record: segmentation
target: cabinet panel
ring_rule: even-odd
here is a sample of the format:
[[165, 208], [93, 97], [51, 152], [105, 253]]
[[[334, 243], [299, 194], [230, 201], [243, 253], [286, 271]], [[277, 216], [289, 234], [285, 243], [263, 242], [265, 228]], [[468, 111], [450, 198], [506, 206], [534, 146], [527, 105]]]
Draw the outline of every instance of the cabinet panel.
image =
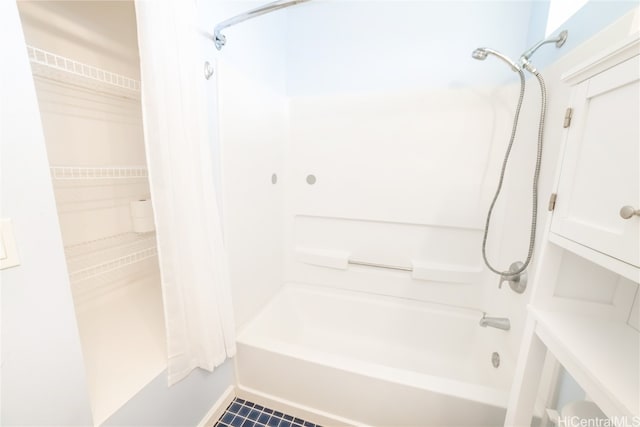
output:
[[573, 97], [574, 121], [567, 135], [567, 143], [558, 191], [557, 210], [554, 215], [552, 231], [574, 241], [633, 265], [640, 266], [640, 217], [636, 216], [625, 220], [619, 215], [620, 207], [627, 205], [640, 209], [640, 125], [640, 62], [636, 56], [583, 82], [575, 88]]

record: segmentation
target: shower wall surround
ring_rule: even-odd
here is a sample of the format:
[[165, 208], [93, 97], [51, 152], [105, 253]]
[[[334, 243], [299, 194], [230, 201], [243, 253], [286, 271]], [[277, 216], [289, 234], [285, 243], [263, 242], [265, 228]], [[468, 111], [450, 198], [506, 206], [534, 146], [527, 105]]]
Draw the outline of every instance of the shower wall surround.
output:
[[[514, 75], [500, 66], [480, 65], [469, 56], [481, 38], [487, 44], [501, 41], [517, 52], [527, 37], [503, 39], [498, 22], [525, 28], [529, 20], [528, 7], [493, 7], [488, 19], [466, 26], [451, 19], [451, 27], [419, 25], [411, 16], [459, 16], [459, 4], [402, 2], [396, 6], [378, 2], [309, 2], [280, 14], [266, 15], [234, 29], [218, 60], [216, 74], [219, 96], [217, 119], [220, 125], [221, 167], [226, 239], [229, 251], [236, 323], [240, 331], [286, 282], [299, 282], [453, 305], [491, 313], [512, 318], [513, 332], [502, 337], [503, 370], [513, 369], [526, 300], [497, 286], [497, 278], [483, 271], [480, 250], [484, 217], [491, 196], [508, 135], [516, 90]], [[414, 262], [433, 266], [436, 277], [455, 276], [457, 270], [465, 271], [464, 280], [412, 280], [411, 273], [354, 266], [342, 271], [298, 261], [300, 249], [342, 251], [359, 260], [408, 267]], [[506, 229], [511, 239], [504, 243], [498, 232], [488, 244], [499, 264], [510, 265], [514, 253], [526, 254], [527, 231], [514, 219]], [[369, 41], [384, 17], [395, 29], [383, 43], [400, 48], [383, 50]], [[501, 199], [494, 220], [502, 224], [512, 195]], [[428, 42], [442, 37], [442, 32], [449, 34], [454, 53]], [[513, 218], [528, 216], [526, 204], [518, 204], [508, 212]], [[530, 152], [524, 142], [513, 155], [525, 164]], [[515, 171], [514, 182], [524, 182], [527, 171]], [[226, 17], [245, 10], [232, 4]], [[326, 35], [341, 42], [327, 43]], [[311, 174], [317, 179], [312, 185], [307, 179]], [[278, 184], [270, 183], [275, 172]], [[354, 21], [360, 31], [353, 33]]]
[[[495, 97], [491, 89], [454, 89], [368, 95], [336, 95], [320, 97], [292, 98], [290, 104], [290, 173], [289, 202], [288, 280], [338, 285], [342, 287], [415, 299], [421, 299], [478, 309], [483, 307], [482, 268], [477, 249], [492, 183], [496, 180], [497, 158], [504, 142], [492, 137], [508, 132], [509, 110], [495, 100], [507, 103], [507, 99]], [[409, 273], [352, 266], [345, 272], [296, 262], [297, 248], [346, 250], [354, 260], [409, 267], [413, 264], [428, 264], [453, 280], [417, 281]], [[456, 270], [469, 271], [476, 276], [459, 283], [455, 277]], [[311, 172], [318, 178], [314, 185], [309, 185], [304, 179]], [[458, 121], [465, 126], [451, 126]]]
[[[210, 79], [212, 104], [210, 109], [212, 120], [217, 128], [212, 134], [218, 136], [219, 170], [222, 193], [221, 203], [223, 212], [225, 240], [229, 258], [236, 327], [238, 331], [276, 294], [284, 282], [284, 199], [287, 179], [285, 165], [288, 131], [288, 102], [285, 92], [286, 66], [285, 47], [286, 13], [272, 13], [228, 30], [229, 41], [220, 54], [209, 39], [202, 39], [207, 59], [216, 63], [215, 77]], [[211, 32], [215, 22], [235, 15], [261, 3], [231, 2], [204, 2], [201, 6], [202, 13], [200, 24], [204, 31]], [[275, 173], [275, 185], [272, 178]]]
[[[404, 2], [389, 4], [377, 2], [307, 3], [278, 14], [269, 14], [231, 29], [229, 41], [220, 54], [217, 67], [222, 180], [224, 191], [225, 232], [229, 247], [235, 312], [239, 330], [286, 281], [301, 281], [397, 295], [490, 310], [484, 303], [486, 290], [495, 286], [494, 279], [478, 272], [474, 283], [438, 283], [413, 281], [408, 274], [359, 268], [345, 273], [296, 262], [296, 247], [353, 251], [358, 248], [363, 259], [409, 266], [412, 260], [477, 271], [481, 262], [473, 248], [480, 244], [483, 215], [504, 142], [514, 89], [485, 84], [515, 81], [508, 72], [493, 78], [494, 70], [480, 67], [468, 56], [479, 36], [489, 42], [500, 38], [496, 21], [525, 27], [529, 19], [528, 8], [520, 6], [493, 7], [488, 20], [474, 23], [473, 31], [452, 19], [460, 13], [459, 4]], [[460, 57], [433, 45], [435, 51], [471, 70], [451, 79], [441, 79], [451, 67], [435, 54], [425, 53], [425, 42], [444, 30], [449, 35]], [[401, 48], [386, 52], [393, 57], [379, 62], [381, 47], [369, 44], [367, 34], [378, 30], [380, 20], [388, 17], [396, 33], [384, 42]], [[440, 15], [452, 17], [450, 29], [421, 25], [411, 17]], [[249, 6], [227, 2], [223, 18], [243, 11]], [[525, 34], [520, 41], [510, 37], [506, 42], [515, 50], [524, 44]], [[323, 40], [326, 35], [342, 41], [335, 44]], [[323, 31], [318, 31], [318, 15], [324, 18]], [[316, 184], [307, 184], [307, 175], [315, 175]], [[489, 243], [498, 250], [500, 237]], [[408, 58], [417, 58], [417, 67], [407, 62]], [[486, 74], [475, 79], [475, 70]], [[279, 180], [271, 185], [274, 172]], [[351, 31], [357, 21], [359, 32]], [[368, 67], [375, 58], [376, 67]]]
[[[377, 2], [310, 2], [288, 10], [287, 64], [288, 132], [285, 159], [285, 281], [432, 302], [483, 311], [511, 319], [512, 330], [497, 336], [494, 345], [501, 355], [500, 370], [513, 371], [526, 315], [529, 294], [517, 295], [505, 287], [498, 289], [499, 278], [481, 269], [482, 227], [508, 138], [517, 96], [516, 76], [501, 64], [477, 63], [470, 54], [478, 45], [497, 45], [514, 57], [527, 47], [525, 29], [531, 17], [527, 8], [515, 3], [501, 9], [502, 3], [482, 3], [482, 7], [497, 7], [484, 20], [470, 14], [432, 26], [416, 24], [413, 17], [459, 15], [458, 3], [438, 2], [388, 4]], [[504, 188], [492, 222], [498, 225], [489, 240], [489, 257], [498, 265], [506, 266], [526, 256], [530, 215], [530, 181], [534, 165], [539, 105], [538, 88], [529, 88]], [[563, 117], [569, 93], [559, 85], [559, 68], [547, 75], [552, 96], [548, 117], [555, 136], [545, 140], [538, 215], [545, 218], [559, 145], [552, 117]], [[432, 267], [430, 280], [413, 279], [411, 272], [347, 264], [347, 259], [405, 268], [418, 264]], [[264, 295], [264, 283], [247, 284]], [[383, 40], [374, 36], [381, 27], [386, 28]], [[465, 270], [465, 280], [451, 280]], [[537, 258], [528, 273], [535, 273]], [[434, 44], [448, 35], [447, 43]]]
[[[524, 47], [531, 9], [522, 3], [396, 2], [314, 2], [289, 10], [287, 49], [287, 90], [290, 100], [290, 130], [287, 155], [286, 281], [308, 283], [463, 307], [510, 318], [513, 330], [501, 337], [506, 345], [501, 369], [510, 369], [518, 347], [526, 298], [497, 287], [499, 278], [483, 269], [480, 249], [486, 212], [495, 187], [517, 97], [517, 76], [501, 64], [479, 64], [470, 57], [476, 45], [495, 45], [515, 56]], [[496, 264], [507, 266], [527, 254], [528, 226], [520, 221], [530, 215], [527, 203], [514, 203], [518, 188], [528, 189], [530, 144], [525, 141], [515, 145], [507, 185], [517, 191], [506, 191], [496, 207], [496, 232], [489, 241], [489, 253]], [[313, 249], [344, 251], [354, 260], [404, 267], [428, 266], [428, 280], [415, 279], [410, 272], [359, 266], [338, 270], [301, 262], [299, 251]], [[313, 186], [304, 182], [309, 173], [318, 179]], [[537, 111], [533, 100], [527, 111]], [[381, 38], [379, 28], [386, 28]], [[463, 271], [465, 280], [457, 279]]]
[[[287, 117], [286, 98], [269, 87], [258, 82], [221, 60], [217, 67], [219, 84], [221, 156], [224, 191], [223, 201], [226, 245], [229, 255], [235, 316], [238, 330], [274, 295], [284, 282], [283, 239], [284, 193], [284, 153], [287, 134], [286, 122]], [[274, 184], [271, 176], [275, 174], [277, 178]]]

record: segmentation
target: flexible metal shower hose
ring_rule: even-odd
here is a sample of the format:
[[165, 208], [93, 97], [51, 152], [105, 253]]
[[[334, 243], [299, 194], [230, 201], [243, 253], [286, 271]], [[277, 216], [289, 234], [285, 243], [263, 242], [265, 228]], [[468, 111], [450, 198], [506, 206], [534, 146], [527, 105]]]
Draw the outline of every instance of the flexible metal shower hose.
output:
[[543, 79], [539, 72], [535, 71], [532, 72], [539, 82], [541, 93], [541, 110], [538, 130], [537, 153], [536, 162], [533, 180], [532, 197], [532, 214], [528, 253], [526, 259], [521, 267], [515, 271], [500, 271], [492, 266], [489, 261], [486, 254], [486, 246], [491, 218], [492, 213], [502, 188], [507, 165], [516, 133], [521, 108], [524, 96], [525, 88], [525, 79], [523, 70], [519, 70], [520, 81], [521, 85], [519, 98], [515, 114], [510, 138], [503, 162], [497, 189], [490, 206], [485, 224], [482, 248], [482, 253], [484, 261], [487, 266], [491, 271], [504, 277], [510, 277], [519, 275], [526, 270], [530, 263], [533, 255], [537, 225], [538, 189], [538, 184], [541, 165], [543, 142], [543, 133], [546, 111], [546, 87]]

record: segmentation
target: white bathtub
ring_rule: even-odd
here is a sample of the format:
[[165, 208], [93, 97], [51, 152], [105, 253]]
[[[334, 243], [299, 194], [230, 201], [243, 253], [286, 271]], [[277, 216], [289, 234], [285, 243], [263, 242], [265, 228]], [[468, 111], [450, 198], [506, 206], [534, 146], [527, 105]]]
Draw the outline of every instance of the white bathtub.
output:
[[[502, 350], [507, 332], [479, 327], [480, 312], [400, 299], [311, 286], [287, 285], [239, 335], [237, 362], [240, 388], [279, 401], [286, 401], [298, 406], [312, 408], [340, 419], [352, 420], [360, 424], [382, 426], [502, 426], [512, 365]], [[496, 369], [491, 364], [492, 351], [501, 352], [501, 366]]]

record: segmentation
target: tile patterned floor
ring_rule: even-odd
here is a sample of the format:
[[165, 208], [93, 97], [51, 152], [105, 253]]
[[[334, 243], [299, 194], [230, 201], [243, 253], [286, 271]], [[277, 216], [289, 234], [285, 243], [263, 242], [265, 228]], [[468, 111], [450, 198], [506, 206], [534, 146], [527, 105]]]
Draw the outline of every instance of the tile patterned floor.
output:
[[215, 425], [215, 427], [322, 427], [320, 426], [291, 416], [238, 398], [235, 398]]

